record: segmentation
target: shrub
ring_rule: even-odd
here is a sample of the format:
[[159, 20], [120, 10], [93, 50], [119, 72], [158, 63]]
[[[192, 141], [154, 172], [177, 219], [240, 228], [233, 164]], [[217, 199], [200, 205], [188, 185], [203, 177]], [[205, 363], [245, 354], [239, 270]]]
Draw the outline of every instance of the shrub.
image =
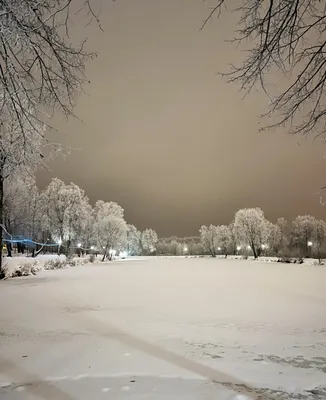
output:
[[65, 260], [60, 260], [59, 258], [54, 260], [49, 260], [44, 263], [44, 269], [47, 270], [61, 269], [65, 267], [67, 265], [67, 261]]

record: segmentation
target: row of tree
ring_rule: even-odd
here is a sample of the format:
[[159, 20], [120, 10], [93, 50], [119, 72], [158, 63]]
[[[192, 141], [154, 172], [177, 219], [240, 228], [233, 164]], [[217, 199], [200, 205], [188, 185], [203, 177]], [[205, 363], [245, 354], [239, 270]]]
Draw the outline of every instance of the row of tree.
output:
[[298, 216], [290, 225], [284, 218], [279, 218], [275, 224], [266, 219], [263, 211], [259, 208], [247, 208], [240, 210], [236, 213], [232, 222], [228, 226], [224, 225], [218, 226], [202, 226], [200, 230], [200, 236], [201, 242], [205, 250], [214, 257], [218, 254], [224, 254], [227, 258], [227, 254], [252, 253], [256, 259], [262, 254], [287, 257], [293, 256], [301, 258], [311, 256], [315, 256], [319, 259], [324, 258], [326, 251], [325, 245], [326, 229], [326, 222], [309, 215]]
[[56, 177], [42, 192], [36, 185], [34, 177], [6, 181], [4, 193], [3, 224], [9, 235], [17, 235], [39, 243], [39, 250], [51, 243], [56, 243], [59, 249], [68, 255], [77, 251], [86, 251], [93, 250], [104, 255], [103, 259], [112, 257], [112, 251], [126, 251], [128, 255], [196, 255], [209, 254], [214, 257], [219, 254], [252, 254], [256, 258], [262, 255], [307, 257], [313, 255], [320, 259], [325, 257], [326, 222], [309, 215], [299, 216], [290, 224], [283, 218], [279, 218], [274, 224], [267, 219], [260, 208], [248, 208], [239, 210], [230, 224], [217, 226], [212, 225], [200, 227], [200, 236], [180, 238], [174, 237], [158, 239], [156, 232], [150, 228], [142, 232], [125, 221], [123, 208], [115, 202], [106, 202], [99, 200], [92, 207], [84, 191], [74, 183], [66, 184]]
[[103, 261], [106, 257], [111, 258], [113, 251], [127, 251], [129, 255], [148, 254], [153, 253], [158, 239], [156, 233], [151, 228], [141, 232], [133, 225], [128, 225], [125, 220], [123, 207], [114, 202], [105, 202], [99, 199], [93, 208], [84, 191], [73, 183], [67, 185], [58, 178], [53, 179], [46, 189], [40, 192], [33, 178], [25, 178], [7, 182], [4, 191], [4, 225], [8, 235], [14, 237], [18, 235], [39, 244], [39, 251], [52, 243], [57, 244], [58, 250], [68, 255], [78, 252], [92, 250], [103, 254]]

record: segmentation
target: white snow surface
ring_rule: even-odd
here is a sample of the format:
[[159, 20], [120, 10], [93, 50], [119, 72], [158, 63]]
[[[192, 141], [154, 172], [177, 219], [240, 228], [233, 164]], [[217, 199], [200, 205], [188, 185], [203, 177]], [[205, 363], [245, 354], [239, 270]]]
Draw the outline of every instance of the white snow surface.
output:
[[23, 266], [29, 265], [32, 266], [32, 265], [37, 269], [42, 269], [46, 261], [55, 260], [60, 259], [58, 260], [64, 261], [67, 257], [63, 255], [45, 254], [41, 254], [34, 258], [33, 257], [19, 256], [14, 255], [13, 257], [4, 257], [3, 260], [5, 271], [7, 277], [11, 277], [15, 270]]
[[77, 400], [114, 398], [119, 399], [198, 399], [245, 400], [249, 398], [321, 399], [326, 397], [326, 266], [271, 263], [247, 260], [232, 260], [201, 258], [144, 258], [92, 264], [54, 271], [42, 271], [36, 276], [8, 280], [0, 283], [0, 399], [38, 399]]

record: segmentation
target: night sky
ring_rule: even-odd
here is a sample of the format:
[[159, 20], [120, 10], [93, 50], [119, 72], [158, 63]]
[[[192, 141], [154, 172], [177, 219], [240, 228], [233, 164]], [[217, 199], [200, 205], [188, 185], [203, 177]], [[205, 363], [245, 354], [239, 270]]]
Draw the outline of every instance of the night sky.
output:
[[183, 236], [197, 235], [201, 224], [218, 224], [229, 223], [238, 208], [260, 206], [274, 223], [279, 215], [291, 220], [297, 215], [309, 213], [324, 219], [326, 211], [320, 204], [317, 192], [322, 185], [326, 185], [326, 148], [322, 143], [289, 136], [285, 130], [259, 134], [258, 115], [267, 110], [268, 100], [259, 92], [253, 93], [243, 101], [238, 86], [225, 83], [215, 72], [227, 70], [229, 63], [241, 60], [241, 52], [223, 40], [233, 38], [234, 15], [226, 13], [220, 21], [211, 21], [202, 32], [198, 29], [214, 1], [188, 0], [120, 0], [115, 2], [99, 0], [102, 4], [100, 17], [104, 32], [93, 26], [85, 28], [76, 21], [72, 33], [75, 37], [89, 35], [88, 48], [99, 53], [98, 57], [88, 65], [87, 74], [91, 84], [85, 88], [88, 94], [80, 94], [75, 112], [84, 122], [72, 118], [66, 121], [59, 115], [54, 118], [53, 125], [61, 132], [55, 135], [56, 140], [76, 149], [64, 162], [60, 159], [50, 164], [51, 172], [43, 171], [37, 179], [42, 189], [55, 175], [67, 183], [72, 181], [85, 190], [92, 203], [99, 199], [118, 202], [124, 209], [127, 221], [136, 225], [139, 229], [154, 228], [160, 236], [178, 235]]

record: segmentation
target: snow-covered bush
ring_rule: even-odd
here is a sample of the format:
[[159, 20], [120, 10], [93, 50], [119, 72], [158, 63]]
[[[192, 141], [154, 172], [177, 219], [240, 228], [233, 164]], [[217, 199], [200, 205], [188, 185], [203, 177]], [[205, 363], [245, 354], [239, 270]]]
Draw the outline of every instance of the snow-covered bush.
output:
[[44, 269], [47, 270], [61, 269], [66, 267], [68, 264], [67, 260], [63, 260], [58, 258], [58, 259], [53, 260], [49, 260], [44, 263]]

